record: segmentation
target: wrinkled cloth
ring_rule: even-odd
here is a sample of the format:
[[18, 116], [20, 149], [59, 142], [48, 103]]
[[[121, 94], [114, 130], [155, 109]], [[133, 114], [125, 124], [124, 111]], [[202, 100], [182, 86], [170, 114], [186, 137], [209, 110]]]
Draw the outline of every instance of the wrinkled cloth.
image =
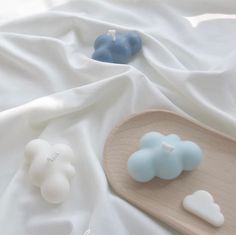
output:
[[[134, 235], [177, 234], [174, 230], [147, 215], [116, 195], [109, 186], [103, 168], [103, 149], [107, 136], [115, 125], [129, 115], [152, 109], [165, 109], [174, 111], [224, 133], [232, 137], [236, 137], [236, 26], [236, 1], [184, 0], [148, 1], [136, 0], [80, 0], [70, 2], [44, 13], [0, 25], [0, 132], [1, 136], [0, 153], [0, 234], [9, 235], [76, 235]], [[52, 143], [66, 143], [76, 152], [76, 175], [72, 182], [70, 194], [66, 202], [58, 206], [48, 204], [42, 198], [38, 189], [30, 184], [24, 162], [24, 147], [33, 138], [42, 138]], [[144, 47], [129, 65], [103, 63], [90, 59], [93, 52], [93, 44], [96, 37], [110, 29], [139, 31]]]

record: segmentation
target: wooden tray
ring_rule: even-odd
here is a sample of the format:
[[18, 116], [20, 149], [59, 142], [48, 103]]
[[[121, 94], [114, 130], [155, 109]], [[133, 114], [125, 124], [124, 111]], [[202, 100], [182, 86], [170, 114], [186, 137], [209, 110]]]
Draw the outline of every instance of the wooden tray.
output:
[[[202, 126], [176, 114], [168, 111], [156, 110], [158, 111], [148, 111], [131, 117], [119, 125], [113, 130], [108, 139], [104, 151], [104, 166], [107, 177], [110, 184], [116, 193], [131, 203], [150, 215], [176, 229], [184, 234], [195, 235], [204, 235], [208, 234], [213, 235], [232, 235], [236, 234], [236, 141], [222, 134]], [[150, 131], [157, 131], [166, 134], [175, 133], [185, 140], [191, 140], [199, 144], [203, 151], [204, 155], [204, 159], [200, 166], [195, 170], [191, 172], [184, 172], [176, 180], [167, 181], [156, 178], [147, 183], [140, 183], [133, 181], [127, 172], [127, 160], [131, 154], [137, 150], [140, 137]], [[191, 194], [197, 190], [205, 190], [210, 192], [220, 206], [221, 210], [225, 217], [225, 222], [223, 226], [219, 228], [215, 228], [206, 222], [184, 210], [182, 206], [182, 201], [186, 195]]]

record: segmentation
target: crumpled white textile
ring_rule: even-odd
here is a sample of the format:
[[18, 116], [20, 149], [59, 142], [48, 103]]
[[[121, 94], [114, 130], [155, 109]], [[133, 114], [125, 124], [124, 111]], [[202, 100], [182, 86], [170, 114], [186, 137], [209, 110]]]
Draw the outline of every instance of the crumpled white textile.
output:
[[[6, 23], [0, 26], [0, 155], [0, 235], [9, 235], [145, 235], [177, 234], [173, 230], [148, 216], [114, 194], [109, 186], [103, 170], [103, 146], [112, 127], [129, 115], [151, 109], [165, 109], [175, 111], [236, 138], [236, 6], [235, 0], [179, 0], [154, 1], [150, 0], [79, 0], [70, 2], [46, 13]], [[24, 165], [24, 147], [33, 138], [41, 138], [53, 143], [68, 143], [76, 153], [77, 163], [76, 167], [77, 173], [72, 182], [71, 192], [66, 202], [58, 206], [48, 204], [42, 198], [38, 189], [29, 183]], [[126, 30], [137, 30], [142, 37], [143, 49], [129, 65], [101, 63], [90, 59], [95, 38], [109, 29]]]

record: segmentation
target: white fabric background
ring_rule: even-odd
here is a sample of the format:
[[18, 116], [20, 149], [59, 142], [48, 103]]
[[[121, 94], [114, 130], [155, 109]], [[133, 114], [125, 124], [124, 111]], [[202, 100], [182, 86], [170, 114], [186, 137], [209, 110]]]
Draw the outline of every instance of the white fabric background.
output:
[[[95, 1], [81, 0], [68, 3], [44, 14], [6, 23], [0, 26], [0, 111], [0, 191], [0, 234], [5, 235], [80, 235], [111, 235], [177, 234], [170, 229], [152, 219], [111, 192], [102, 167], [102, 157], [103, 147], [107, 136], [115, 124], [131, 114], [154, 108], [173, 110], [188, 116], [236, 138], [236, 26], [236, 1], [184, 0], [147, 1], [137, 0], [105, 0]], [[77, 160], [77, 175], [72, 183], [72, 191], [68, 200], [60, 206], [52, 206], [43, 201], [38, 190], [29, 184], [23, 164], [25, 144], [33, 138], [43, 138], [52, 143], [60, 142], [69, 144], [76, 152]], [[93, 43], [97, 35], [105, 32], [110, 28], [119, 30], [134, 29], [140, 32], [143, 42], [143, 49], [130, 65], [119, 65], [96, 62], [90, 59]]]

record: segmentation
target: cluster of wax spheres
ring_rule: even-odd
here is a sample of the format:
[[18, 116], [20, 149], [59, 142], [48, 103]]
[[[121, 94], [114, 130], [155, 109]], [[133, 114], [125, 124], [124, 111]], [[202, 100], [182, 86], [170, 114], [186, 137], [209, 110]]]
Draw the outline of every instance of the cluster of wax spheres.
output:
[[74, 154], [72, 150], [69, 146], [64, 144], [60, 144], [50, 145], [47, 141], [40, 139], [35, 139], [28, 143], [25, 149], [25, 161], [28, 166], [28, 172], [29, 178], [32, 184], [40, 188], [42, 196], [47, 202], [52, 203], [62, 203], [66, 198], [70, 191], [70, 181], [75, 174], [75, 169], [74, 165], [75, 159]]
[[117, 63], [124, 64], [128, 63], [133, 57], [136, 54], [140, 51], [142, 43], [141, 38], [138, 33], [134, 31], [122, 32], [116, 32], [116, 30], [109, 30], [107, 34], [103, 34], [97, 37], [94, 44], [94, 48], [95, 50], [92, 56], [92, 58], [98, 61], [113, 63]]
[[156, 132], [149, 132], [142, 137], [140, 141], [140, 145], [139, 150], [134, 153], [129, 157], [128, 162], [128, 172], [131, 177], [135, 180], [139, 182], [147, 182], [154, 178], [155, 176], [164, 179], [168, 180], [173, 179], [180, 175], [183, 170], [187, 171], [191, 171], [199, 165], [203, 158], [201, 149], [198, 145], [190, 141], [182, 141], [176, 134], [172, 134], [165, 136], [160, 133]]

